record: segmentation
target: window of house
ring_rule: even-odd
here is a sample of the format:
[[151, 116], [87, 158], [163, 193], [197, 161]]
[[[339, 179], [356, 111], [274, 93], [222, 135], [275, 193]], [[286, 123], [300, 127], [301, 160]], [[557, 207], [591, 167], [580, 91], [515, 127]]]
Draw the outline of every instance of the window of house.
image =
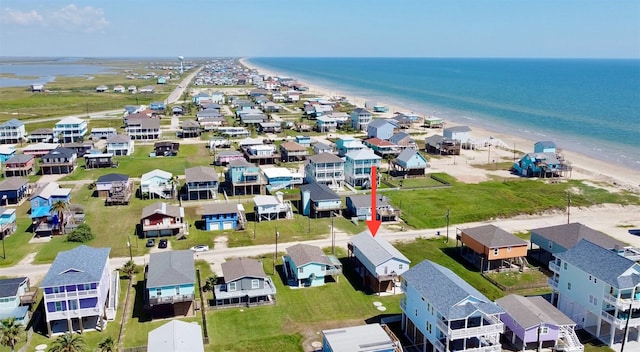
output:
[[56, 312], [61, 311], [63, 310], [62, 306], [62, 302], [58, 302], [60, 301], [56, 302], [55, 303], [55, 310]]
[[251, 288], [254, 289], [258, 289], [259, 287], [259, 280], [257, 279], [252, 279], [251, 284]]
[[74, 310], [78, 309], [78, 304], [77, 300], [68, 300], [69, 310]]
[[495, 248], [494, 251], [494, 255], [497, 256], [499, 252], [499, 248]]
[[431, 335], [432, 331], [432, 324], [429, 322], [427, 322], [426, 325], [427, 330]]
[[158, 297], [162, 295], [162, 290], [161, 288], [157, 288], [156, 291], [156, 296], [158, 296]]
[[62, 287], [53, 287], [52, 289], [53, 293], [59, 293], [63, 292]]
[[597, 283], [597, 278], [594, 277], [594, 283]]
[[419, 315], [418, 314], [418, 310], [416, 308], [415, 312], [415, 316]]
[[553, 242], [552, 241], [548, 241], [548, 248], [551, 249], [552, 249], [553, 245]]
[[592, 279], [592, 277], [590, 274], [589, 276], [589, 281], [593, 280]]
[[398, 268], [401, 269], [403, 269], [403, 264], [399, 264]]
[[589, 303], [593, 303], [593, 296], [591, 295], [589, 295]]
[[540, 334], [543, 335], [548, 334], [549, 330], [547, 326], [541, 326], [540, 329]]
[[568, 290], [571, 290], [571, 283], [569, 282], [568, 281], [567, 286]]
[[564, 270], [567, 270], [567, 266], [568, 268], [566, 261], [563, 266], [564, 266]]
[[178, 286], [175, 287], [176, 295], [180, 295], [180, 287]]
[[237, 289], [237, 284], [236, 282], [232, 282], [228, 284], [228, 290], [231, 291], [236, 291]]
[[507, 247], [507, 252], [511, 252], [512, 248], [511, 247]]

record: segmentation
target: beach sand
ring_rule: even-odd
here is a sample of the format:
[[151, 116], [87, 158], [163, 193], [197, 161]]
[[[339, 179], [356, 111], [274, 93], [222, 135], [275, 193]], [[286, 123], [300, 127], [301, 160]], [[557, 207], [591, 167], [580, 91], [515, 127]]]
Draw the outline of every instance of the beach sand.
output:
[[[439, 158], [429, 158], [429, 172], [444, 172], [463, 182], [475, 183], [497, 178], [511, 178], [518, 177], [504, 170], [489, 170], [473, 166], [497, 162], [513, 161], [515, 148], [517, 161], [524, 153], [533, 151], [534, 140], [503, 134], [473, 125], [467, 124], [472, 129], [471, 134], [475, 140], [488, 140], [492, 137], [492, 147], [487, 146], [476, 150], [463, 150], [460, 156]], [[590, 185], [603, 188], [613, 192], [627, 191], [640, 195], [640, 171], [604, 162], [579, 153], [563, 150], [562, 154], [572, 166], [571, 174], [567, 178], [582, 180]], [[640, 245], [640, 242], [627, 233], [626, 228], [631, 227], [640, 228], [640, 218], [639, 207], [630, 207], [617, 206], [613, 208], [600, 206], [583, 210], [590, 215], [580, 219], [586, 225], [607, 233], [624, 241]], [[365, 107], [365, 99], [363, 98], [336, 91], [330, 88], [316, 85], [312, 82], [297, 80], [309, 89], [309, 94], [328, 97], [343, 96], [351, 103], [359, 107]], [[377, 117], [392, 117], [395, 112], [413, 112], [390, 102], [381, 102], [390, 109], [387, 114], [376, 114]], [[241, 59], [240, 62], [247, 67], [269, 76], [280, 76], [277, 72], [270, 71]], [[430, 129], [418, 128], [410, 132], [424, 132], [423, 135], [412, 135], [416, 140], [435, 134], [442, 134], [442, 129]], [[447, 121], [445, 116], [438, 116], [445, 119], [446, 127], [460, 125]], [[558, 224], [556, 219], [549, 218], [549, 226]], [[332, 133], [333, 138], [340, 134]], [[504, 147], [495, 147], [500, 143]]]

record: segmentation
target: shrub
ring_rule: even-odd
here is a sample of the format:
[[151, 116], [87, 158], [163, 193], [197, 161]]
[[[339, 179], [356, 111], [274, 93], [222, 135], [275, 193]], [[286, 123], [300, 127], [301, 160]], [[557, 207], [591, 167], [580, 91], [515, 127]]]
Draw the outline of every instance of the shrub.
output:
[[88, 224], [80, 224], [77, 228], [67, 235], [67, 241], [72, 242], [79, 242], [83, 243], [91, 240], [95, 237], [90, 228]]

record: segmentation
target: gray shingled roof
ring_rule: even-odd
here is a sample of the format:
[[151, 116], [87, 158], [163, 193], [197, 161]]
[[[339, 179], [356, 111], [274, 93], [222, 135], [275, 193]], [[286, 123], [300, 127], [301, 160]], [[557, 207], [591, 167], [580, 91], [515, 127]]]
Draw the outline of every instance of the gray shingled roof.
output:
[[389, 121], [385, 119], [373, 119], [368, 125], [369, 127], [378, 128], [382, 127], [386, 125], [390, 125], [393, 127], [394, 125]]
[[95, 248], [81, 245], [73, 249], [59, 252], [50, 267], [45, 277], [39, 287], [50, 287], [79, 284], [86, 283], [99, 282], [101, 278], [104, 268], [108, 263], [110, 248]]
[[555, 148], [556, 146], [555, 142], [551, 141], [539, 141], [534, 144], [539, 144], [544, 148]]
[[63, 147], [57, 147], [49, 152], [49, 153], [43, 156], [42, 159], [46, 159], [59, 158], [69, 159], [73, 157], [73, 155], [77, 152], [72, 149], [67, 148]]
[[617, 246], [621, 248], [627, 245], [626, 244], [602, 232], [590, 228], [580, 223], [571, 223], [569, 224], [565, 224], [540, 228], [532, 229], [530, 233], [534, 233], [567, 249], [571, 248], [583, 238], [604, 248], [611, 249]]
[[454, 132], [469, 132], [471, 131], [470, 127], [466, 126], [452, 126], [454, 127], [449, 127], [444, 129], [445, 132], [449, 132], [447, 131]]
[[499, 228], [493, 225], [485, 225], [477, 227], [460, 230], [484, 246], [488, 248], [512, 247], [515, 246], [526, 246], [527, 242], [506, 231]]
[[157, 213], [166, 215], [175, 218], [184, 217], [184, 211], [182, 207], [177, 206], [161, 202], [156, 202], [144, 208], [143, 207], [141, 219], [144, 219], [152, 215]]
[[312, 161], [314, 163], [343, 163], [344, 161], [339, 157], [333, 154], [325, 152], [318, 154], [308, 157], [308, 160]]
[[[503, 310], [477, 290], [455, 274], [449, 269], [428, 260], [424, 260], [403, 274], [403, 279], [408, 285], [412, 286], [427, 300], [431, 302], [437, 310], [449, 320], [465, 318], [477, 310], [489, 314], [498, 314], [503, 312]], [[466, 301], [468, 298], [472, 298], [472, 300]], [[475, 303], [472, 301], [480, 301]]]
[[[371, 208], [371, 194], [367, 195], [354, 195], [346, 197], [351, 200], [352, 205], [357, 208]], [[385, 196], [381, 195], [377, 195], [376, 202], [376, 208], [389, 206], [388, 200]]]
[[18, 177], [9, 177], [0, 182], [0, 191], [9, 191], [18, 189], [22, 187], [29, 182], [26, 178]]
[[195, 269], [194, 265], [193, 252], [189, 250], [172, 251], [152, 253], [149, 259], [146, 288], [191, 284], [195, 284]]
[[398, 155], [397, 160], [398, 161], [403, 161], [406, 165], [415, 154], [419, 154], [425, 161], [426, 163], [426, 158], [420, 154], [417, 150], [411, 149], [405, 149]]
[[28, 154], [18, 154], [14, 155], [6, 161], [6, 164], [19, 163], [25, 163], [35, 158], [33, 157], [35, 156]]
[[39, 128], [35, 130], [34, 130], [29, 133], [31, 135], [47, 135], [52, 134], [54, 133], [52, 128]]
[[106, 143], [126, 143], [131, 142], [131, 138], [129, 135], [117, 134], [116, 135], [112, 135], [107, 138]]
[[222, 269], [225, 282], [230, 282], [244, 277], [257, 278], [267, 278], [262, 265], [258, 260], [249, 258], [236, 258], [221, 264]]
[[195, 167], [189, 168], [185, 170], [185, 178], [187, 183], [196, 182], [201, 182], [218, 181], [218, 175], [216, 171], [213, 167], [197, 166]]
[[17, 277], [19, 278], [14, 278], [0, 279], [0, 298], [11, 297], [16, 296], [19, 288], [24, 282], [28, 280], [27, 277]]
[[297, 244], [287, 248], [286, 250], [288, 254], [291, 258], [297, 267], [303, 266], [310, 263], [316, 263], [323, 264], [332, 265], [332, 264], [320, 247], [303, 244]]
[[[629, 259], [617, 254], [616, 252], [603, 248], [598, 245], [583, 239], [571, 248], [564, 252], [556, 254], [556, 257], [605, 282], [617, 288], [621, 289], [634, 287], [640, 283], [640, 265]], [[628, 269], [636, 267], [635, 273], [622, 276]]]
[[300, 144], [296, 142], [290, 141], [286, 142], [282, 142], [284, 143], [280, 144], [280, 147], [288, 151], [306, 151], [306, 148]]
[[238, 213], [238, 205], [234, 203], [216, 203], [214, 204], [208, 204], [203, 206], [200, 214], [204, 215], [227, 214]]
[[310, 192], [310, 199], [315, 202], [316, 201], [339, 200], [342, 198], [327, 186], [323, 184], [313, 183], [309, 184], [303, 185], [300, 186], [301, 193], [308, 191]]
[[102, 175], [97, 179], [96, 183], [103, 183], [122, 182], [128, 182], [129, 178], [130, 178], [129, 175], [124, 174], [112, 173], [110, 174]]
[[519, 295], [511, 294], [496, 300], [496, 303], [519, 325], [526, 329], [540, 325], [540, 323], [558, 326], [572, 326], [577, 324], [559, 310], [552, 305], [541, 296], [524, 297]]
[[365, 231], [351, 238], [351, 242], [354, 247], [358, 248], [367, 259], [375, 266], [382, 264], [394, 258], [398, 260], [410, 263], [409, 259], [401, 253], [391, 244], [379, 235], [374, 238], [369, 231]]
[[200, 127], [200, 123], [192, 119], [187, 119], [182, 122], [181, 125], [182, 128], [196, 128]]

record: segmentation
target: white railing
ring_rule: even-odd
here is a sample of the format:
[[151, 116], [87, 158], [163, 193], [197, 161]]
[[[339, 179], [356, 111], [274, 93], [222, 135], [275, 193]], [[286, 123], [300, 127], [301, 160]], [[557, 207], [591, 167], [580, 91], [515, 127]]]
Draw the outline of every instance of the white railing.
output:
[[95, 290], [74, 291], [70, 291], [59, 293], [45, 294], [45, 298], [48, 300], [54, 300], [62, 298], [73, 297], [85, 297], [92, 296], [98, 297], [98, 291], [94, 289]]
[[432, 340], [434, 341], [430, 341], [434, 346], [436, 350], [443, 351], [443, 352], [445, 351], [445, 347], [443, 343], [439, 340]]
[[560, 265], [556, 264], [556, 262], [554, 261], [550, 261], [548, 266], [550, 271], [557, 273], [561, 272], [560, 271]]
[[557, 282], [554, 278], [549, 278], [548, 280], [548, 284], [551, 288], [556, 289], [558, 289], [559, 284], [558, 280]]
[[92, 308], [89, 308], [70, 310], [65, 311], [49, 312], [46, 313], [47, 319], [48, 321], [55, 320], [74, 318], [82, 317], [86, 317], [100, 315], [100, 309], [96, 307]]
[[485, 316], [483, 320], [488, 320], [492, 324], [473, 327], [464, 328], [456, 329], [451, 329], [445, 322], [441, 320], [437, 320], [436, 323], [439, 329], [445, 333], [451, 340], [455, 340], [463, 338], [475, 337], [484, 335], [495, 334], [499, 334], [504, 332], [504, 324], [498, 320], [497, 322], [489, 316]]
[[619, 307], [617, 308], [627, 309], [631, 306], [634, 309], [640, 309], [640, 300], [629, 298], [619, 298], [615, 296], [608, 294], [605, 293], [603, 297], [604, 300], [609, 303], [613, 305]]
[[502, 351], [501, 346], [501, 344], [495, 344], [497, 345], [492, 345], [475, 348], [470, 348], [462, 350], [458, 350], [458, 352], [500, 352]]

